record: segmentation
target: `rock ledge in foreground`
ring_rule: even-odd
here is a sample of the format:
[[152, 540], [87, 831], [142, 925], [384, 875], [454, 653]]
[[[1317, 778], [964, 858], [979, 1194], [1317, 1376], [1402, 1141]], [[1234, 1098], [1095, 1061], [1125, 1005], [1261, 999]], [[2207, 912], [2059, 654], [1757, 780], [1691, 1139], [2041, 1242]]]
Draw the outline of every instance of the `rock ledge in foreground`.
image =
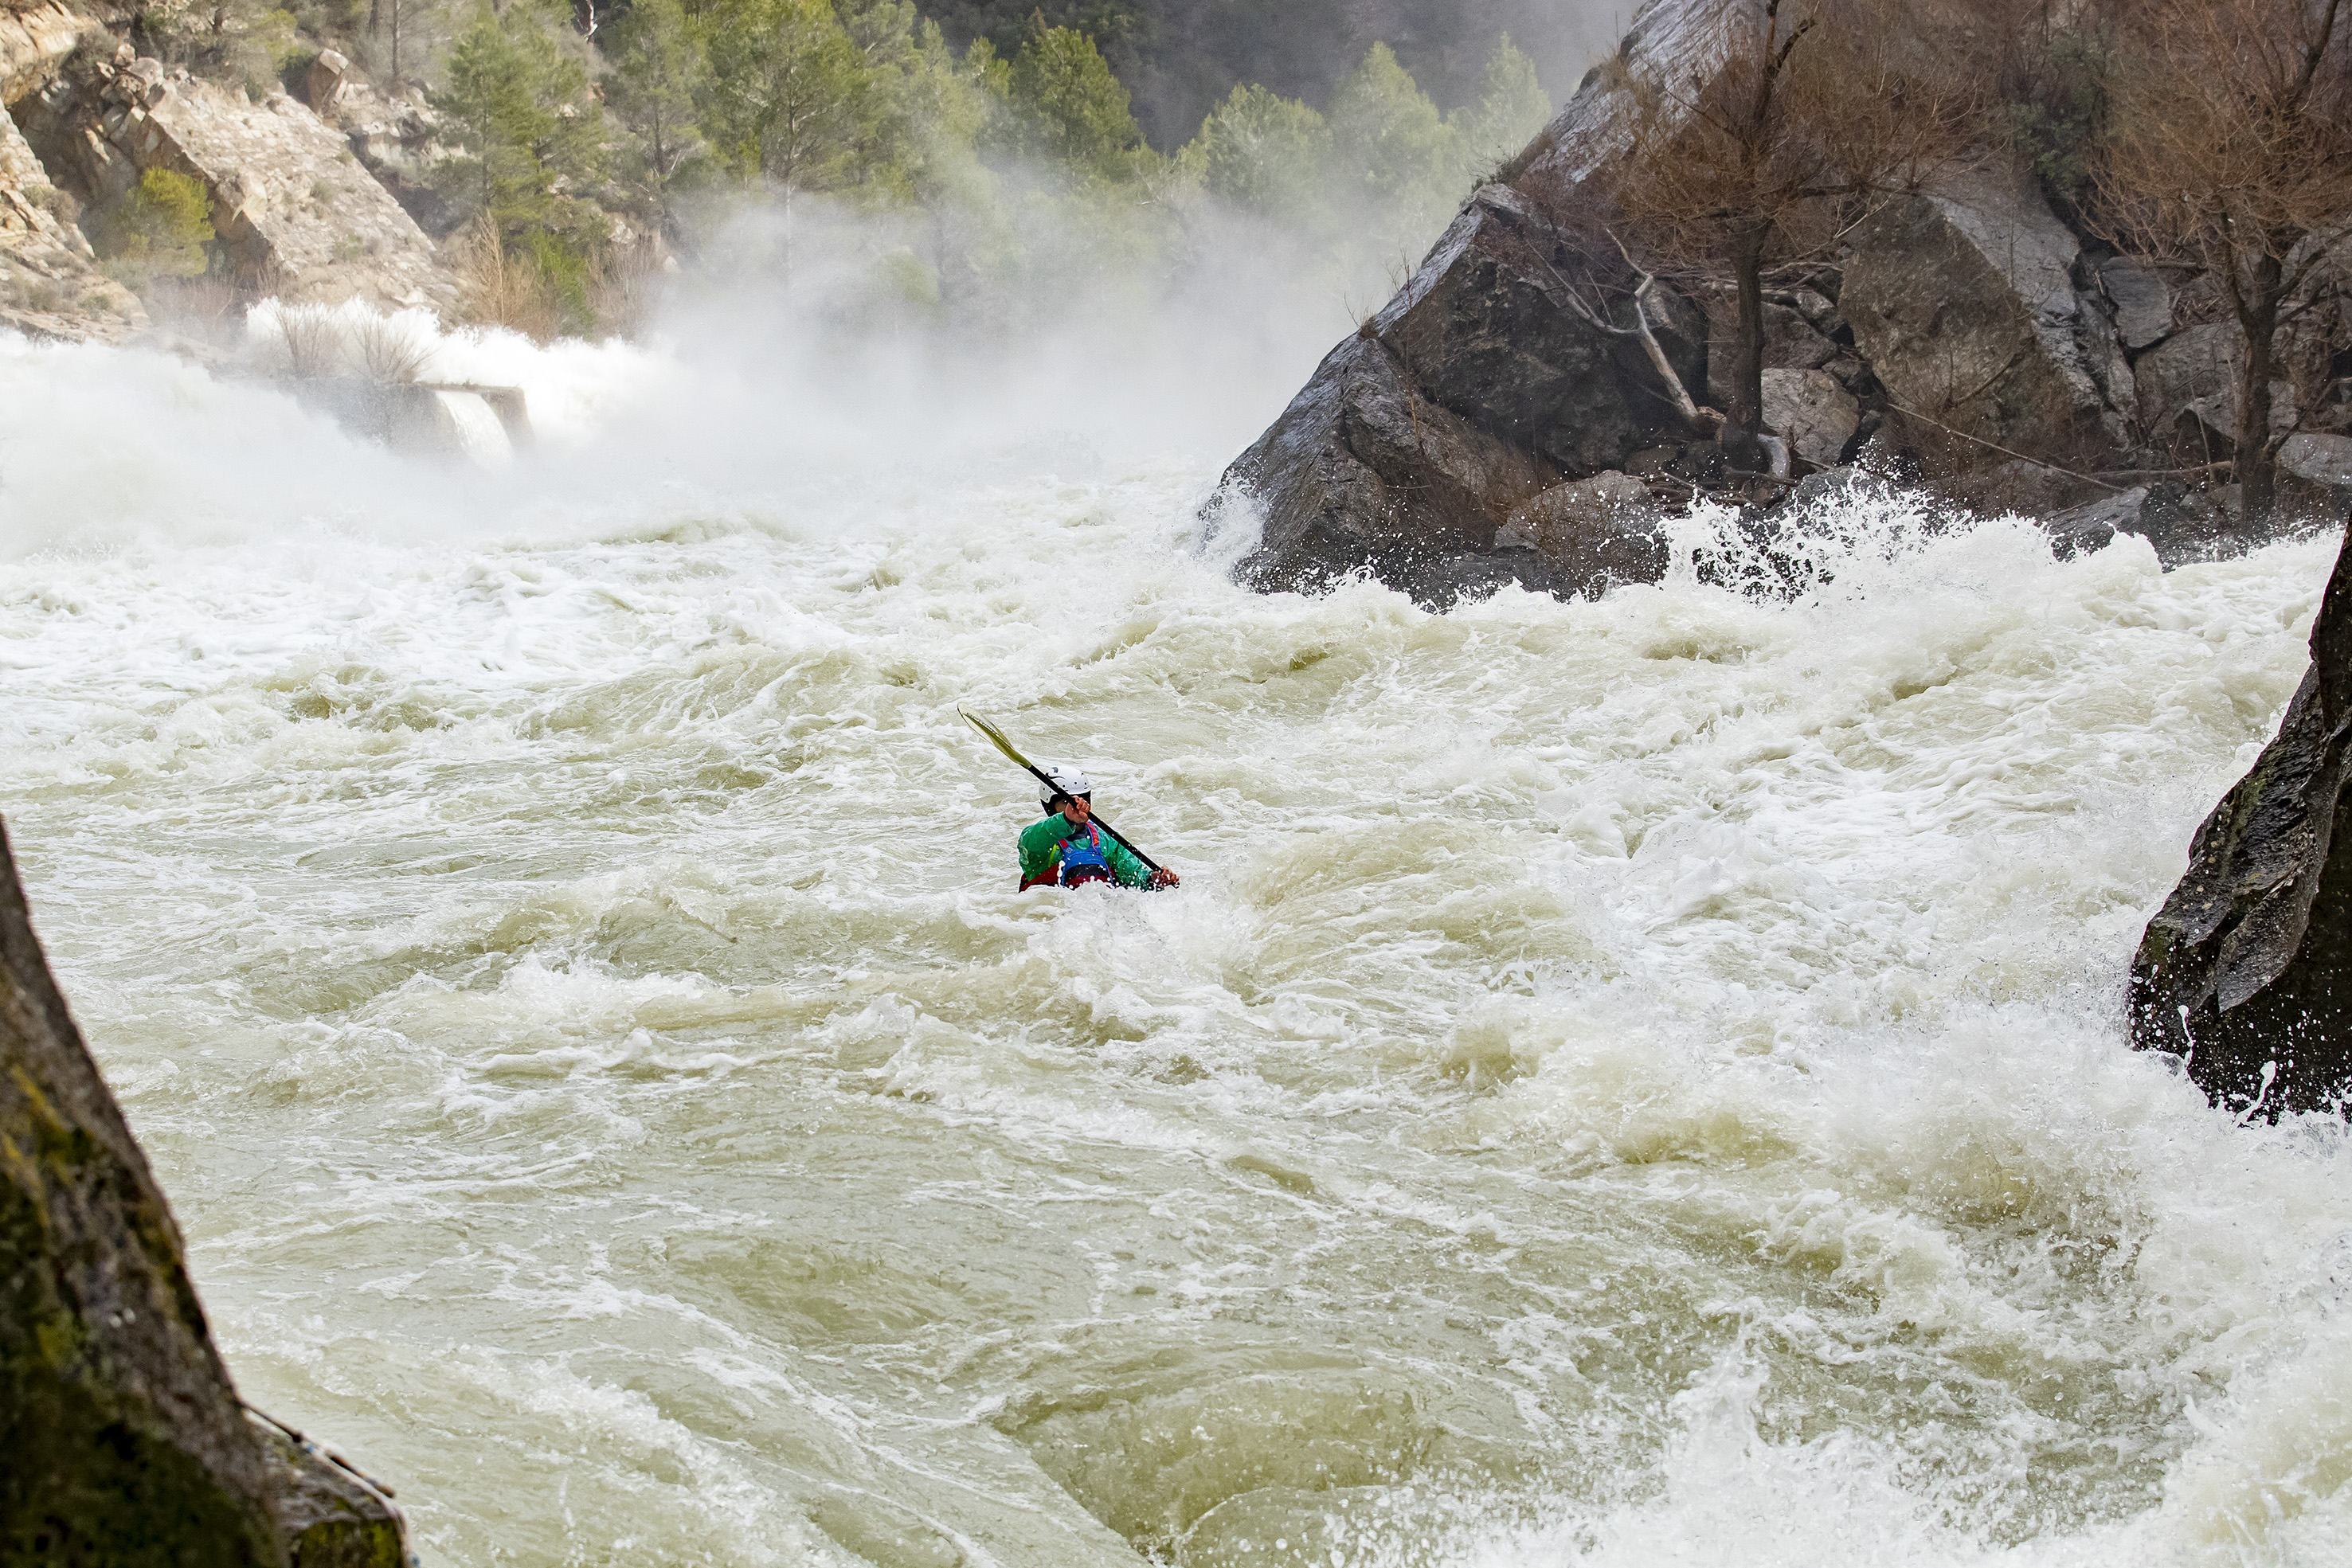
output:
[[0, 830], [0, 1562], [164, 1568], [290, 1564], [292, 1568], [393, 1568], [407, 1560], [401, 1518], [377, 1490], [250, 1419], [211, 1340], [168, 1204], [78, 1032], [36, 939], [3, 826]]

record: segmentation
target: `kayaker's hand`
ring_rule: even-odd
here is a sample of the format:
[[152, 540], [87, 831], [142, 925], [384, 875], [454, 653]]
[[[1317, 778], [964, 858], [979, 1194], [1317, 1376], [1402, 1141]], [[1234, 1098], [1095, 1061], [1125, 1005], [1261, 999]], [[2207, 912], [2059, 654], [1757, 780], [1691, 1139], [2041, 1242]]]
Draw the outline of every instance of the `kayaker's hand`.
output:
[[1084, 799], [1074, 797], [1065, 797], [1059, 809], [1061, 813], [1073, 827], [1085, 827], [1090, 819], [1090, 803]]
[[1171, 871], [1162, 868], [1153, 872], [1147, 885], [1151, 891], [1175, 887], [1181, 884], [1181, 878]]

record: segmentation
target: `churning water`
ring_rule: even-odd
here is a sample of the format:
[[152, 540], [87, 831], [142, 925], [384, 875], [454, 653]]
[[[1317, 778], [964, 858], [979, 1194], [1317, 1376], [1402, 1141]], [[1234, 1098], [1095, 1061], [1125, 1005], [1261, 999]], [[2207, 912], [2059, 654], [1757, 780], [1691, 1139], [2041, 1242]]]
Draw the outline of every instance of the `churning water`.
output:
[[[2137, 541], [2062, 565], [2022, 523], [1940, 532], [1894, 503], [1822, 517], [1816, 578], [1793, 597], [1742, 596], [1694, 575], [1570, 605], [1515, 593], [1439, 617], [1371, 585], [1310, 599], [1243, 593], [1190, 520], [1222, 457], [1272, 410], [1244, 399], [1192, 454], [977, 427], [890, 444], [857, 408], [766, 405], [745, 384], [633, 350], [480, 346], [475, 379], [532, 381], [547, 449], [496, 476], [423, 470], [344, 442], [278, 400], [152, 359], [0, 347], [0, 786], [43, 935], [95, 1051], [174, 1199], [217, 1333], [247, 1396], [397, 1483], [427, 1563], [1192, 1566], [2340, 1563], [2352, 1515], [2352, 1156], [2334, 1123], [2238, 1129], [2118, 1028], [2124, 966], [2203, 812], [2253, 757], [2294, 688], [2332, 545], [2308, 541], [2165, 575]], [[1011, 843], [1034, 797], [955, 713], [961, 701], [1094, 774], [1105, 815], [1186, 875], [1173, 894], [1015, 893]]]

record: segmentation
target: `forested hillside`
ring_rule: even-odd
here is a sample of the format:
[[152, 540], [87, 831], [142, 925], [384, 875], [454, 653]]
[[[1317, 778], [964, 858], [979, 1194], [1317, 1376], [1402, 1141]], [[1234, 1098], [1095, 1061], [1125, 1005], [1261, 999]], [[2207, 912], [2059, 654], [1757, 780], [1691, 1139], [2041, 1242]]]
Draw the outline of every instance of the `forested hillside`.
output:
[[[1108, 278], [1170, 280], [1219, 254], [1272, 257], [1308, 292], [1352, 298], [1421, 255], [1473, 188], [1542, 126], [1554, 103], [1533, 58], [1505, 29], [1537, 0], [1310, 0], [1301, 7], [1191, 0], [1145, 12], [1135, 0], [1078, 0], [1064, 24], [1031, 5], [1012, 21], [965, 0], [948, 0], [936, 18], [910, 0], [231, 0], [205, 9], [159, 0], [131, 24], [132, 51], [265, 101], [287, 89], [333, 118], [366, 163], [456, 261], [466, 317], [541, 335], [630, 329], [642, 316], [656, 269], [727, 262], [798, 285], [804, 310], [1017, 326]], [[111, 193], [91, 184], [89, 226], [110, 269], [168, 317], [173, 294], [228, 275], [205, 189]], [[1444, 86], [1433, 95], [1416, 77], [1413, 60]]]
[[1632, 7], [1612, 0], [940, 0], [926, 8], [958, 47], [985, 37], [1003, 53], [1016, 49], [1034, 16], [1091, 34], [1135, 100], [1135, 110], [1153, 145], [1169, 150], [1191, 138], [1212, 106], [1237, 84], [1253, 82], [1320, 107], [1372, 43], [1384, 41], [1436, 102], [1452, 108], [1475, 96], [1485, 62], [1497, 35], [1507, 33], [1531, 57], [1553, 100], [1563, 99], [1585, 69], [1615, 41]]

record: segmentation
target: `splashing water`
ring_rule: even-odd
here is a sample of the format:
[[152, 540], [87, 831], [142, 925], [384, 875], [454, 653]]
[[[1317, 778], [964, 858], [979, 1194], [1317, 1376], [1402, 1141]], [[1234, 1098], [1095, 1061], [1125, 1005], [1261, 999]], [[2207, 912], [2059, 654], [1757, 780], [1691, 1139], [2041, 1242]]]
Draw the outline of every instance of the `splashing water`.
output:
[[[217, 1333], [247, 1395], [397, 1482], [428, 1563], [1313, 1565], [2334, 1563], [2352, 1516], [2352, 1159], [2335, 1124], [2239, 1130], [2119, 1030], [2121, 975], [2202, 813], [2252, 758], [2294, 689], [2331, 546], [2296, 542], [2167, 575], [2137, 540], [2062, 565], [2024, 522], [1943, 528], [1897, 497], [1851, 497], [1769, 569], [1702, 515], [1669, 581], [1570, 605], [1514, 592], [1439, 617], [1370, 584], [1308, 600], [1237, 591], [1189, 521], [1215, 469], [1135, 438], [961, 432], [891, 447], [819, 398], [783, 408], [657, 352], [488, 341], [436, 375], [530, 382], [546, 450], [497, 475], [422, 468], [349, 443], [271, 392], [133, 356], [0, 346], [0, 779], [42, 931], [100, 1059], [175, 1200]], [[954, 710], [963, 701], [1093, 774], [1105, 814], [1187, 877], [1175, 894], [1015, 894], [1011, 841], [1034, 800]]]

